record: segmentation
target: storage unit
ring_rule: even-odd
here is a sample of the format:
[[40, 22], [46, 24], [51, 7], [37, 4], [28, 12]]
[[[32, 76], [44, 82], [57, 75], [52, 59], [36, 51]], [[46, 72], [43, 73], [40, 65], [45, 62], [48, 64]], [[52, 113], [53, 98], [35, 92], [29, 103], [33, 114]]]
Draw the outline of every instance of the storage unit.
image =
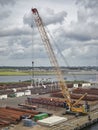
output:
[[25, 90], [24, 95], [28, 96], [31, 95], [31, 90]]
[[24, 94], [24, 92], [17, 92], [15, 93], [17, 98], [18, 97], [25, 95]]
[[78, 84], [73, 84], [74, 89], [75, 88], [78, 88]]
[[31, 127], [35, 125], [36, 125], [36, 123], [30, 119], [23, 119], [23, 125], [27, 127]]
[[15, 88], [12, 89], [14, 93], [15, 92], [18, 90]]
[[8, 96], [13, 98], [16, 97], [16, 94], [14, 93], [10, 94]]
[[89, 87], [91, 86], [91, 83], [83, 83], [82, 86], [82, 88]]
[[28, 90], [29, 89], [35, 88], [32, 86], [27, 86]]
[[7, 94], [2, 94], [4, 95], [0, 95], [0, 99], [7, 99], [8, 95], [7, 97]]
[[34, 116], [34, 121], [41, 120], [48, 117], [48, 114], [46, 113], [42, 113]]

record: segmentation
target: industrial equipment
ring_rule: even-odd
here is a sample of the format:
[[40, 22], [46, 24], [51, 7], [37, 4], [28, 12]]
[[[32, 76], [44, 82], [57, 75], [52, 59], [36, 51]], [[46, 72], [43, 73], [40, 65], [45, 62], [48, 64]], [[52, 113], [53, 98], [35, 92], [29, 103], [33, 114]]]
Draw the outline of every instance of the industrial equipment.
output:
[[74, 102], [72, 100], [70, 96], [70, 93], [69, 92], [63, 76], [62, 72], [60, 68], [57, 60], [52, 47], [49, 39], [47, 34], [42, 20], [37, 9], [36, 8], [32, 8], [32, 11], [36, 25], [38, 29], [42, 40], [47, 51], [50, 61], [52, 65], [55, 69], [56, 74], [58, 81], [60, 87], [66, 103], [67, 105], [66, 110], [67, 108], [66, 112], [71, 113], [78, 113], [87, 114], [88, 110], [88, 106], [89, 107], [87, 103], [83, 104], [85, 105], [80, 105], [79, 103], [83, 98], [83, 97], [87, 95], [88, 94], [84, 94], [81, 98]]

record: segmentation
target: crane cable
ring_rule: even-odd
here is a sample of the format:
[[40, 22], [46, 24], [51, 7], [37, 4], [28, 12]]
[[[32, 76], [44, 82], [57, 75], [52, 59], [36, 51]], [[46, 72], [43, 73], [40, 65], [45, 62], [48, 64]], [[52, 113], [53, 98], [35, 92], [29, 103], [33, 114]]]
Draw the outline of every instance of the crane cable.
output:
[[[67, 61], [64, 56], [61, 52], [61, 51], [59, 47], [56, 43], [56, 42], [50, 32], [48, 28], [49, 27], [44, 27], [46, 28], [49, 35], [53, 41], [55, 46], [57, 49], [63, 60], [67, 66], [67, 67], [71, 68], [70, 67]], [[71, 73], [71, 74], [75, 80], [77, 80], [76, 75]]]

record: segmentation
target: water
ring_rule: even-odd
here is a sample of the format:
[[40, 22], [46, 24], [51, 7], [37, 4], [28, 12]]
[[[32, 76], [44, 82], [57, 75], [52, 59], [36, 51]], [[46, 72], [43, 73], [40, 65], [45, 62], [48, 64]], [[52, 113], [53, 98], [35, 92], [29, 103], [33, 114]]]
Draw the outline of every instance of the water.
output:
[[[75, 80], [80, 81], [78, 80], [88, 81], [95, 82], [96, 80], [96, 75], [75, 75], [75, 77], [74, 77], [71, 75], [64, 75], [64, 77], [69, 81], [74, 81]], [[28, 76], [0, 76], [0, 82], [19, 82], [20, 81], [31, 80], [31, 76], [30, 75]], [[53, 80], [55, 81], [56, 80], [56, 76], [54, 75], [44, 75], [42, 76], [34, 76], [36, 80], [37, 79], [43, 80], [46, 79], [54, 81]]]
[[98, 130], [98, 123], [95, 124], [87, 128], [82, 129], [84, 130]]
[[31, 78], [31, 76], [0, 76], [0, 82], [16, 82], [30, 80]]

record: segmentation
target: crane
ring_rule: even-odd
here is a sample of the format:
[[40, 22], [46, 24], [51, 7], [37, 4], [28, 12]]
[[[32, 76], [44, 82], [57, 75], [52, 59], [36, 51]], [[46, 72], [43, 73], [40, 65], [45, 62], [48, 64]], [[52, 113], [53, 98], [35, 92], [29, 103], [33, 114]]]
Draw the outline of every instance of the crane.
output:
[[34, 17], [34, 20], [38, 29], [42, 40], [45, 47], [47, 51], [47, 53], [49, 57], [51, 64], [55, 69], [55, 71], [58, 81], [59, 86], [60, 86], [62, 93], [66, 103], [67, 103], [67, 109], [66, 111], [70, 113], [70, 112], [77, 113], [81, 113], [86, 114], [87, 112], [87, 108], [86, 110], [87, 106], [85, 105], [81, 105], [80, 107], [79, 102], [88, 94], [84, 94], [80, 99], [78, 99], [74, 104], [71, 98], [70, 94], [64, 79], [62, 72], [60, 68], [57, 60], [52, 47], [46, 31], [42, 20], [37, 9], [36, 8], [32, 8], [31, 10]]

